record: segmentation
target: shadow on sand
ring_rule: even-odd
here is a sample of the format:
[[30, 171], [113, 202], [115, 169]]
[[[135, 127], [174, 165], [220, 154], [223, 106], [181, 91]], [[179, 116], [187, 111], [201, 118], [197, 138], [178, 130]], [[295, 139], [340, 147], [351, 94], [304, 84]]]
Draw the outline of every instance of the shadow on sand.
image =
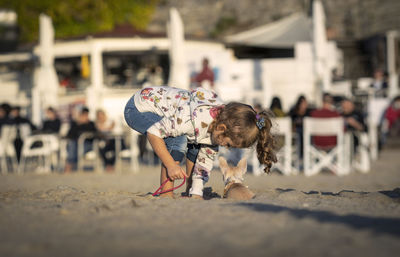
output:
[[239, 203], [235, 205], [246, 207], [260, 212], [274, 213], [287, 212], [291, 215], [299, 219], [304, 218], [310, 218], [315, 220], [321, 223], [338, 223], [346, 225], [356, 229], [365, 229], [372, 230], [373, 232], [390, 234], [400, 238], [400, 218], [369, 217], [352, 214], [346, 215], [340, 215], [332, 213], [332, 212], [315, 210], [301, 209], [279, 206], [270, 204], [256, 203]]

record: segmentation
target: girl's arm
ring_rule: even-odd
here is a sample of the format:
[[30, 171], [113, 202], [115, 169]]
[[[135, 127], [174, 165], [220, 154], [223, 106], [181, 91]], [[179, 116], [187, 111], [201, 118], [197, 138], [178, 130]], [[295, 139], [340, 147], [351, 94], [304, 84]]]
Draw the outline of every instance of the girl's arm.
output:
[[167, 169], [168, 177], [172, 180], [178, 179], [182, 179], [187, 176], [183, 169], [176, 162], [172, 157], [168, 151], [164, 141], [163, 139], [154, 135], [150, 133], [147, 133], [147, 137], [153, 149], [157, 155], [161, 160], [163, 164]]

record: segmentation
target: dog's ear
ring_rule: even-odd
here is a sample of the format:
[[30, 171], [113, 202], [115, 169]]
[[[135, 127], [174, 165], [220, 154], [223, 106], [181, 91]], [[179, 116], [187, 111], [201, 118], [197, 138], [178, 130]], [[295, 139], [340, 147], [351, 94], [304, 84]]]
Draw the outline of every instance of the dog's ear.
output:
[[246, 158], [244, 158], [240, 160], [237, 166], [239, 170], [240, 170], [242, 175], [244, 175], [247, 171], [247, 162]]
[[229, 166], [225, 158], [221, 156], [217, 159], [219, 160], [219, 165], [222, 173], [225, 174], [226, 172], [229, 168]]

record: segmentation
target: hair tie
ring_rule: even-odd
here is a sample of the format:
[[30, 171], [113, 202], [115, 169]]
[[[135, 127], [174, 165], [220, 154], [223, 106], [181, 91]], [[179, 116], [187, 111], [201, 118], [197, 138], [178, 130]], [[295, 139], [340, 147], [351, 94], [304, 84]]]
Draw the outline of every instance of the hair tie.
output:
[[265, 119], [258, 114], [256, 114], [256, 120], [257, 118], [256, 124], [259, 130], [261, 130], [265, 125]]

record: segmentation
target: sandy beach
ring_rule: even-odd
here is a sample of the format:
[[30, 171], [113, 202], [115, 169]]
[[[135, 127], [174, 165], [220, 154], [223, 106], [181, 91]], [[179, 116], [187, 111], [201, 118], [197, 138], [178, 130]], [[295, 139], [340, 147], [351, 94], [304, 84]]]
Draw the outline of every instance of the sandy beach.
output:
[[0, 256], [209, 256], [397, 256], [400, 251], [400, 143], [392, 143], [382, 151], [379, 160], [373, 163], [371, 172], [364, 174], [354, 172], [349, 176], [339, 177], [326, 173], [310, 177], [273, 174], [256, 177], [248, 173], [245, 182], [258, 196], [250, 201], [236, 201], [221, 199], [223, 188], [222, 178], [219, 170], [214, 171], [207, 186], [208, 200], [198, 200], [179, 197], [181, 190], [176, 191], [177, 199], [155, 198], [147, 194], [156, 190], [158, 184], [159, 168], [149, 166], [141, 168], [137, 173], [123, 172], [112, 174], [103, 174], [88, 172], [66, 175], [60, 174], [40, 175], [29, 173], [22, 176], [13, 175], [1, 176], [0, 183]]

